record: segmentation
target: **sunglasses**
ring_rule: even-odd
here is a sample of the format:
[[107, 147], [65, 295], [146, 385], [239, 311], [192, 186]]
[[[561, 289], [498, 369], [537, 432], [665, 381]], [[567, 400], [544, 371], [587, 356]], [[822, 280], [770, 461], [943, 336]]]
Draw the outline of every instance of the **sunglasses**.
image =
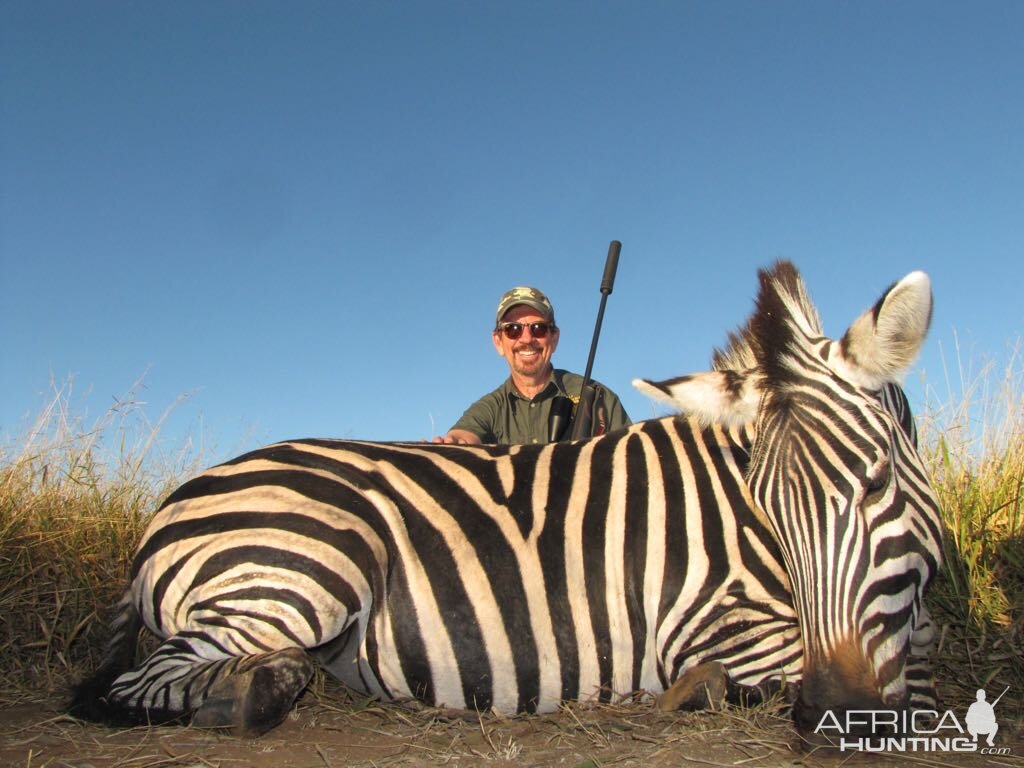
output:
[[508, 340], [516, 340], [521, 337], [524, 329], [528, 327], [533, 338], [540, 339], [547, 337], [549, 333], [557, 329], [553, 323], [539, 322], [530, 323], [526, 325], [516, 322], [510, 322], [499, 325], [497, 331], [501, 331]]

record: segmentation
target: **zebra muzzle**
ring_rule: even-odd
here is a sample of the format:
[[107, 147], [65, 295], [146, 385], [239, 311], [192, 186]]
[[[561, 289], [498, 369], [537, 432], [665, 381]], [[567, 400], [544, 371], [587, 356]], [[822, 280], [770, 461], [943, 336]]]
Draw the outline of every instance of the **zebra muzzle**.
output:
[[828, 744], [836, 731], [835, 725], [840, 723], [842, 733], [852, 737], [894, 735], [894, 729], [886, 725], [888, 719], [866, 715], [862, 717], [854, 713], [892, 712], [906, 708], [906, 701], [893, 702], [883, 699], [881, 686], [871, 665], [855, 642], [847, 642], [826, 657], [811, 658], [805, 665], [802, 684], [793, 706], [794, 721], [801, 736], [814, 744]]

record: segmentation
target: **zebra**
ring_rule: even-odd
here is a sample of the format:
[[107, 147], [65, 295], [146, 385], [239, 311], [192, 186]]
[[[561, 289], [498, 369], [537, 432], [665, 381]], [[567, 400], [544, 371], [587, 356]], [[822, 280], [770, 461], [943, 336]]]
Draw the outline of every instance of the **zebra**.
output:
[[[568, 700], [604, 702], [651, 695], [665, 708], [706, 706], [718, 697], [752, 702], [772, 689], [788, 693], [797, 730], [809, 735], [827, 710], [929, 707], [936, 703], [926, 655], [933, 632], [922, 596], [941, 563], [940, 514], [914, 441], [909, 407], [898, 383], [926, 338], [933, 303], [928, 275], [916, 271], [895, 283], [835, 341], [826, 337], [795, 266], [782, 261], [759, 272], [760, 288], [752, 316], [713, 357], [712, 370], [658, 382], [637, 379], [637, 388], [680, 409], [596, 438], [544, 445], [471, 446], [306, 439], [276, 443], [221, 464], [184, 483], [157, 510], [137, 549], [103, 663], [72, 693], [71, 714], [110, 723], [183, 721], [256, 737], [284, 720], [319, 664], [349, 687], [383, 700], [418, 699], [432, 706], [503, 713], [552, 711]], [[162, 643], [137, 665], [136, 639], [143, 625]]]

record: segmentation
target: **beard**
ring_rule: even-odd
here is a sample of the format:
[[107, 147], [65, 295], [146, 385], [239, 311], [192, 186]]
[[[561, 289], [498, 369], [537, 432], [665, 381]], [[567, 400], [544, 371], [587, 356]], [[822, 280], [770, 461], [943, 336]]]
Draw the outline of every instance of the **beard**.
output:
[[[545, 370], [548, 361], [542, 353], [542, 349], [538, 346], [532, 345], [524, 345], [513, 350], [513, 368], [517, 374], [528, 376], [533, 376]], [[529, 351], [536, 352], [536, 354], [523, 358], [520, 353], [524, 351]]]

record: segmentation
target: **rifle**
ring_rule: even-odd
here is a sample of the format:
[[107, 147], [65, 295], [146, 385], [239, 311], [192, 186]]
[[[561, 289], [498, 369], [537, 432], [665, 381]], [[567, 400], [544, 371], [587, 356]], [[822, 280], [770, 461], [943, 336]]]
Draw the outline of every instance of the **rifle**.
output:
[[621, 246], [620, 241], [614, 240], [610, 243], [600, 288], [601, 298], [591, 346], [581, 388], [580, 399], [573, 417], [570, 432], [571, 439], [575, 440], [591, 436], [592, 430], [593, 409], [597, 391], [590, 381], [591, 374], [607, 299], [612, 292]]

